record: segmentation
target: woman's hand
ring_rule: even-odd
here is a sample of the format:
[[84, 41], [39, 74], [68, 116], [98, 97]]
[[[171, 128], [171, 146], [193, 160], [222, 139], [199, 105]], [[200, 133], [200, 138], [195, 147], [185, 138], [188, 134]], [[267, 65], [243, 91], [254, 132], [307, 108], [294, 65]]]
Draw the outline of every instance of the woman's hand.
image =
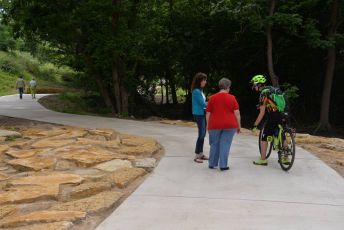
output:
[[241, 130], [240, 126], [237, 130], [237, 134], [240, 134], [241, 132]]

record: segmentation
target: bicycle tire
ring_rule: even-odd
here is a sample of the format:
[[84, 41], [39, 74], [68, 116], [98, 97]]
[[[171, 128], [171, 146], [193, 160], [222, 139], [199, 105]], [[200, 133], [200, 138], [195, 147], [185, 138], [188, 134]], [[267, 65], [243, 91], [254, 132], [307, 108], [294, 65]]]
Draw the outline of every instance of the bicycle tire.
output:
[[281, 167], [284, 171], [289, 171], [293, 165], [295, 158], [295, 143], [294, 134], [289, 128], [288, 130], [284, 130], [282, 133], [282, 140], [283, 142], [286, 137], [286, 133], [288, 136], [289, 134], [290, 142], [292, 142], [287, 144], [288, 152], [288, 156], [291, 156], [290, 163], [289, 165], [282, 164], [282, 154], [279, 150], [278, 158], [279, 156], [279, 163]]
[[[265, 126], [267, 122], [265, 121], [261, 129], [260, 130], [258, 141], [259, 148], [259, 152], [261, 155], [261, 143], [262, 137], [264, 130]], [[270, 157], [272, 150], [273, 145], [272, 142], [268, 142], [268, 146], [266, 155], [266, 159], [268, 159]]]

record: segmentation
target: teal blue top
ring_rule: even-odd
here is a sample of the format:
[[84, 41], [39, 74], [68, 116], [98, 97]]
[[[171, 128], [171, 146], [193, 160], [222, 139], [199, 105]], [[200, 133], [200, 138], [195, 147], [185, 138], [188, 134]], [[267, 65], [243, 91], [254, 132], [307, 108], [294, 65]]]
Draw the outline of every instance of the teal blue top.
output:
[[206, 107], [207, 103], [206, 104], [205, 98], [203, 93], [199, 88], [195, 88], [192, 92], [192, 114], [195, 115], [205, 115], [205, 111], [204, 111]]

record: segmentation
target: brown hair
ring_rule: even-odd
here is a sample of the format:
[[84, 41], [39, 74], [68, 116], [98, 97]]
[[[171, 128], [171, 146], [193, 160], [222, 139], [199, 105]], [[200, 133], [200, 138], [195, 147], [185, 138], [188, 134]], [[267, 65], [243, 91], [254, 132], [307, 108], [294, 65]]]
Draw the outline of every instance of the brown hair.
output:
[[199, 72], [197, 73], [196, 73], [193, 79], [191, 87], [191, 91], [192, 91], [196, 88], [200, 88], [201, 84], [202, 81], [207, 79], [207, 75], [205, 73]]

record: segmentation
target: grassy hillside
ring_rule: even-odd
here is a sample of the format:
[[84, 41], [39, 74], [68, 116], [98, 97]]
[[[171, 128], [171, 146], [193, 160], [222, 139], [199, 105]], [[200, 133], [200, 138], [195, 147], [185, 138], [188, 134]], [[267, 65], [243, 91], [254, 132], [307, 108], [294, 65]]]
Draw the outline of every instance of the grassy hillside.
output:
[[35, 77], [37, 81], [38, 93], [48, 93], [61, 92], [66, 86], [63, 80], [71, 77], [76, 74], [71, 69], [64, 67], [58, 67], [50, 63], [43, 63], [39, 61], [27, 53], [17, 52], [6, 52], [0, 51], [0, 95], [6, 95], [16, 93], [15, 88], [15, 84], [17, 79], [20, 75], [24, 77], [25, 81], [28, 81]]

